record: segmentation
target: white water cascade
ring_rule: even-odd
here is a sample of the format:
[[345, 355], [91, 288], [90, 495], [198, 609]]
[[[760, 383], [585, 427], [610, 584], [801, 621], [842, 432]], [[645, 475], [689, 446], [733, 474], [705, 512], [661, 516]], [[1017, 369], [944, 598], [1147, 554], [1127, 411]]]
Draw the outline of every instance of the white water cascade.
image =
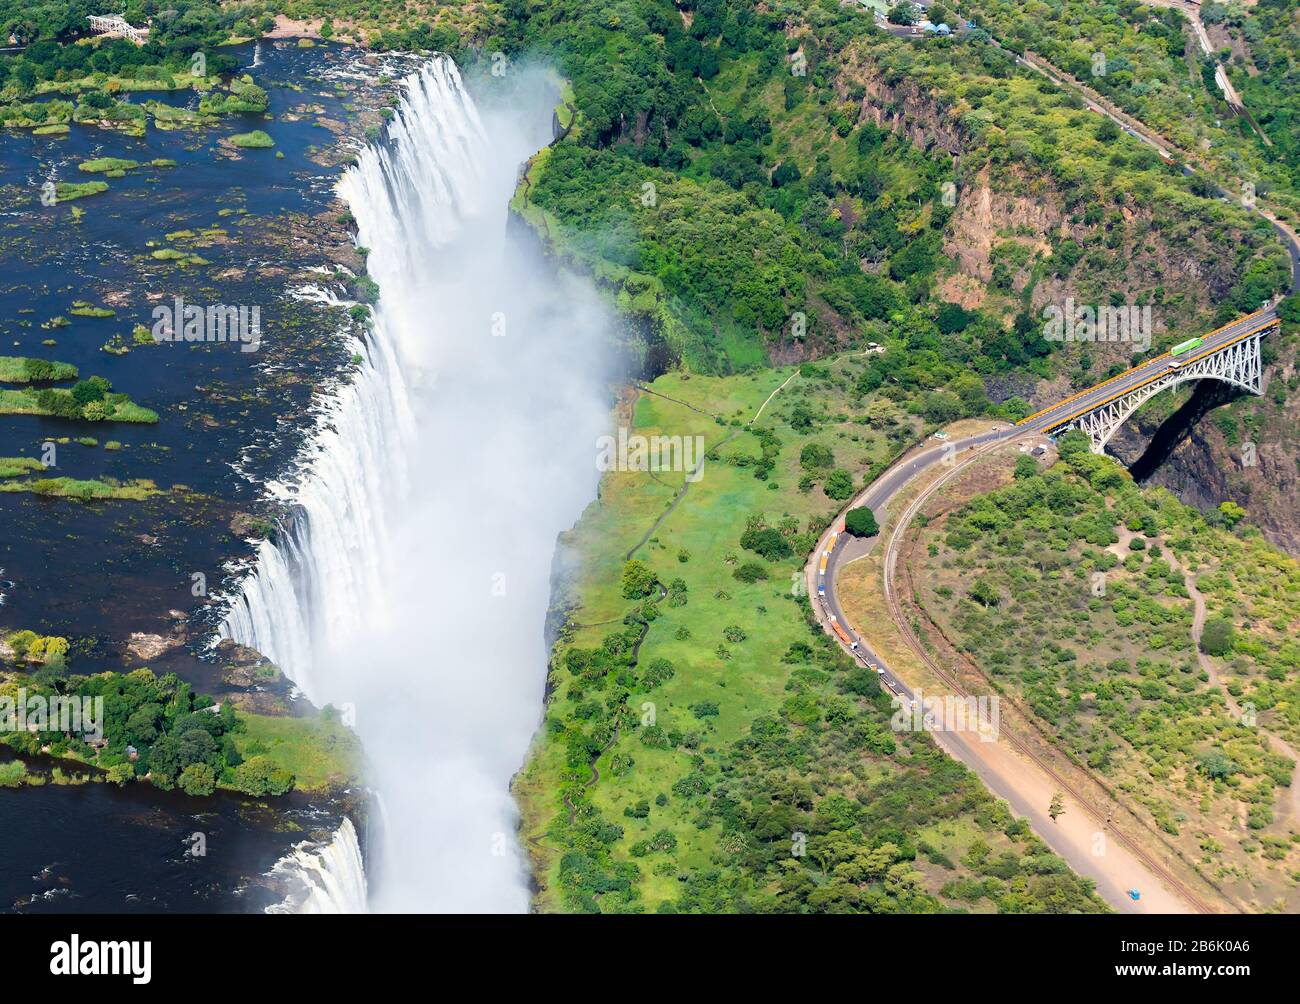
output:
[[410, 76], [384, 140], [365, 149], [340, 183], [381, 294], [358, 375], [324, 409], [299, 481], [281, 489], [298, 504], [274, 542], [263, 542], [219, 633], [272, 658], [316, 705], [350, 706], [388, 816], [380, 847], [367, 850], [383, 864], [370, 892], [375, 909], [406, 911], [523, 911], [528, 905], [527, 867], [515, 837], [518, 815], [508, 789], [540, 720], [546, 661], [543, 632], [556, 538], [595, 496], [595, 443], [608, 421], [606, 316], [587, 284], [558, 276], [531, 251], [507, 239], [507, 207], [520, 163], [549, 140], [553, 92], [541, 75], [519, 70], [476, 106], [450, 59], [436, 58]]
[[273, 867], [269, 877], [285, 882], [288, 889], [284, 901], [266, 908], [265, 913], [315, 914], [367, 912], [367, 888], [362, 857], [355, 829], [350, 819], [345, 817], [342, 824], [328, 843], [321, 845], [304, 842], [299, 844]]

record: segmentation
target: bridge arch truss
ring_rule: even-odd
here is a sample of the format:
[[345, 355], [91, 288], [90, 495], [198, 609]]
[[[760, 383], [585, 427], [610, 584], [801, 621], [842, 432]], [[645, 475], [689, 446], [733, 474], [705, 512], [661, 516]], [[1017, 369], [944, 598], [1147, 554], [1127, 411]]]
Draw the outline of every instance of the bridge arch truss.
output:
[[1192, 356], [1189, 361], [1174, 369], [1168, 369], [1150, 381], [1121, 394], [1080, 415], [1074, 416], [1045, 430], [1056, 433], [1076, 427], [1089, 437], [1093, 453], [1100, 454], [1118, 429], [1144, 404], [1158, 393], [1190, 381], [1206, 379], [1219, 380], [1256, 395], [1263, 393], [1260, 342], [1270, 328], [1262, 328], [1241, 339], [1202, 356]]

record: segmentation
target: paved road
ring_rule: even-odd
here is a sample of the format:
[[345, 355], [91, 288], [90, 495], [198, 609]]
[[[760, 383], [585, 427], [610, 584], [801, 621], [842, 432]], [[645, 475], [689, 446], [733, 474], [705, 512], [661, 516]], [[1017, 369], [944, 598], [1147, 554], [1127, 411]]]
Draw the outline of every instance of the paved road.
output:
[[1231, 323], [1204, 336], [1200, 346], [1175, 358], [1164, 352], [1113, 378], [1059, 402], [1020, 422], [1021, 431], [1049, 432], [1111, 400], [1157, 379], [1175, 368], [1214, 353], [1278, 322], [1276, 309], [1271, 306]]
[[[1187, 0], [1146, 0], [1150, 5], [1173, 9], [1182, 13], [1190, 22], [1204, 56], [1212, 56], [1214, 51], [1200, 15], [1200, 5], [1187, 2]], [[1244, 107], [1240, 97], [1231, 84], [1222, 66], [1216, 66], [1215, 78], [1227, 101], [1238, 108]], [[1263, 137], [1265, 141], [1271, 144], [1267, 137]]]
[[[1066, 828], [1043, 820], [1043, 806], [1053, 797], [1053, 780], [999, 743], [985, 743], [959, 732], [934, 733], [941, 747], [972, 769], [994, 793], [1008, 801], [1018, 813], [1034, 821], [1036, 830], [1080, 873], [1092, 877], [1104, 899], [1123, 910], [1173, 912], [1187, 909], [1187, 902], [1162, 885], [1142, 861], [1119, 846], [1112, 849], [1104, 865], [1087, 846], [1088, 825], [1072, 817]], [[946, 442], [933, 442], [907, 453], [850, 502], [849, 508], [867, 505], [884, 525], [888, 507], [902, 489], [921, 474], [943, 463], [955, 467], [974, 451], [1020, 437], [1052, 432], [1076, 417], [1167, 374], [1176, 360], [1180, 366], [1212, 353], [1277, 323], [1276, 309], [1270, 306], [1206, 334], [1199, 346], [1176, 359], [1165, 353], [1037, 413], [1015, 426], [1000, 424], [982, 433]], [[878, 673], [879, 682], [893, 695], [914, 705], [917, 696], [853, 628], [837, 598], [836, 583], [839, 568], [869, 551], [868, 545], [844, 533], [842, 512], [823, 536], [805, 569], [806, 584], [820, 622], [832, 619], [849, 633], [848, 653]], [[835, 533], [823, 581], [818, 580], [818, 561]], [[1125, 893], [1135, 886], [1145, 891], [1146, 901], [1133, 902]]]
[[[1081, 98], [1091, 110], [1110, 119], [1130, 136], [1151, 147], [1161, 156], [1178, 167], [1185, 176], [1192, 177], [1198, 172], [1187, 163], [1180, 163], [1174, 159], [1174, 155], [1196, 160], [1204, 169], [1208, 182], [1220, 199], [1231, 202], [1241, 199], [1242, 191], [1228, 192], [1213, 178], [1210, 166], [1183, 150], [1176, 149], [1152, 132], [1137, 119], [1112, 107], [1108, 99], [1094, 93], [1089, 93], [1065, 78], [1040, 55], [1028, 60], [1018, 55], [995, 38], [990, 38], [993, 45], [1014, 58], [1015, 63], [1026, 67]], [[1300, 295], [1300, 239], [1292, 229], [1279, 221], [1272, 212], [1257, 200], [1252, 207], [1254, 211], [1269, 221], [1287, 247], [1291, 259], [1293, 280], [1291, 290], [1291, 295]], [[1242, 112], [1267, 144], [1272, 144], [1250, 117], [1245, 108], [1241, 107]]]
[[[924, 471], [944, 462], [953, 463], [959, 455], [971, 449], [1026, 434], [1026, 430], [1001, 425], [982, 434], [927, 447], [905, 455], [852, 501], [848, 508], [868, 506], [883, 525], [889, 503], [903, 487]], [[836, 573], [845, 561], [861, 555], [862, 550], [854, 547], [855, 539], [843, 533], [843, 517], [842, 513], [818, 543], [814, 558], [808, 563], [806, 571], [810, 596], [818, 600], [825, 611], [847, 628], [849, 623], [839, 602], [835, 588]], [[858, 644], [857, 657], [866, 664], [884, 669], [880, 677], [881, 684], [893, 694], [911, 700], [913, 693], [884, 663], [865, 641], [849, 630]], [[838, 533], [836, 545], [828, 559], [825, 581], [825, 595], [819, 597], [817, 590], [817, 558], [822, 553], [831, 532]]]
[[[1081, 828], [1074, 817], [1062, 828], [1043, 819], [1043, 806], [1054, 786], [1049, 777], [1037, 776], [1000, 743], [983, 743], [959, 732], [933, 733], [940, 746], [973, 770], [995, 794], [1007, 800], [1079, 872], [1093, 878], [1102, 897], [1122, 910], [1137, 912], [1180, 912], [1189, 908], [1188, 902], [1161, 885], [1144, 863], [1119, 846], [1112, 848], [1103, 865], [1094, 848], [1083, 844], [1089, 823]], [[1035, 414], [1017, 426], [996, 428], [970, 437], [920, 448], [905, 455], [848, 504], [848, 508], [868, 506], [883, 525], [888, 507], [903, 486], [939, 463], [957, 464], [959, 455], [1017, 437], [1050, 432], [1108, 401], [1158, 379], [1172, 368], [1175, 360], [1167, 352]], [[850, 643], [839, 642], [850, 655], [876, 671], [883, 687], [895, 696], [915, 704], [915, 694], [853, 628], [839, 602], [835, 586], [838, 569], [869, 551], [870, 545], [843, 533], [843, 512], [822, 537], [805, 569], [806, 582], [818, 620], [825, 625], [830, 617], [848, 632]], [[1178, 358], [1179, 365], [1204, 357], [1278, 322], [1275, 307], [1269, 306], [1205, 335], [1200, 346]], [[1292, 295], [1300, 294], [1300, 243], [1294, 233], [1261, 208], [1287, 246], [1292, 266]], [[1103, 107], [1095, 109], [1115, 121], [1124, 131], [1169, 157], [1160, 142]], [[818, 595], [818, 562], [833, 532], [837, 536], [827, 560], [823, 595]], [[1016, 60], [1063, 86], [1069, 86], [1045, 70], [1016, 56]], [[1144, 890], [1144, 899], [1134, 903], [1126, 893], [1136, 885]], [[1185, 164], [1180, 166], [1185, 175], [1195, 173]], [[1230, 196], [1219, 188], [1221, 198]]]
[[[1107, 829], [1075, 801], [1067, 801], [1067, 814], [1053, 822], [1046, 808], [1063, 785], [1006, 742], [984, 742], [974, 732], [938, 731], [930, 733], [942, 749], [971, 769], [993, 794], [1005, 800], [1017, 814], [1029, 820], [1036, 832], [1080, 874], [1092, 879], [1101, 898], [1125, 913], [1182, 913], [1190, 908], [1183, 898], [1170, 891], [1142, 861], [1127, 850], [1119, 840], [1105, 838], [1105, 854], [1098, 855], [1098, 833]], [[876, 671], [883, 688], [912, 705], [918, 696], [856, 631], [845, 615], [836, 591], [837, 572], [845, 563], [866, 552], [861, 541], [844, 534], [841, 515], [821, 539], [804, 572], [817, 617], [824, 626], [831, 615], [848, 631], [853, 648], [840, 643], [850, 655]], [[851, 502], [850, 507], [868, 505], [883, 523], [885, 512], [900, 490], [920, 474], [946, 462], [955, 468], [975, 455], [972, 451], [1027, 435], [1023, 428], [999, 426], [984, 433], [920, 449], [905, 456]], [[825, 596], [817, 597], [817, 564], [832, 532], [838, 535], [827, 564]], [[1136, 902], [1127, 893], [1135, 887], [1143, 893]]]

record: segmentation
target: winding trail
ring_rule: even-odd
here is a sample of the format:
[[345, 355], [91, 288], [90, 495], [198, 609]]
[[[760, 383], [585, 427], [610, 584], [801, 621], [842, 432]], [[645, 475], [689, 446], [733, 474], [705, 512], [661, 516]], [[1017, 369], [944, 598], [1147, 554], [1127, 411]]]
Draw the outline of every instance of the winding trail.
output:
[[748, 424], [751, 426], [757, 422], [762, 413], [775, 396], [789, 384], [798, 374], [797, 368], [782, 384], [773, 390], [760, 406], [753, 417]]
[[[1216, 912], [1216, 908], [1133, 839], [1111, 825], [1114, 810], [1100, 805], [1044, 760], [1033, 747], [1003, 725], [995, 741], [973, 732], [947, 731], [930, 733], [941, 748], [970, 768], [994, 794], [1006, 800], [1076, 872], [1093, 880], [1101, 897], [1120, 911], [1151, 913]], [[903, 640], [932, 674], [959, 696], [967, 696], [963, 687], [934, 659], [913, 632], [900, 604], [893, 581], [900, 543], [908, 525], [932, 495], [963, 470], [1012, 439], [1027, 435], [1025, 429], [1000, 429], [907, 454], [850, 502], [849, 508], [866, 505], [879, 514], [922, 474], [941, 464], [948, 468], [907, 505], [892, 527], [879, 517], [887, 543], [882, 581], [890, 618]], [[838, 642], [849, 656], [879, 670], [879, 680], [901, 708], [916, 701], [915, 691], [879, 655], [846, 617], [837, 597], [835, 575], [847, 551], [846, 536], [841, 532], [828, 560], [825, 597], [811, 605], [818, 620], [829, 634], [832, 615], [854, 635], [856, 646]], [[811, 596], [816, 596], [817, 559], [828, 546], [830, 533], [843, 528], [841, 514], [824, 535], [804, 569]], [[1057, 791], [1068, 796], [1066, 813], [1052, 821], [1047, 807]], [[1127, 893], [1134, 888], [1142, 894], [1136, 902]], [[958, 460], [958, 454], [969, 451], [971, 456]]]
[[[673, 500], [646, 531], [633, 547], [626, 552], [624, 560], [630, 560], [635, 553], [642, 548], [684, 499], [691, 484], [701, 476], [706, 456], [701, 456], [697, 464], [688, 474]], [[798, 374], [797, 368], [784, 382], [770, 393], [743, 429], [738, 428], [731, 431], [715, 445], [705, 451], [705, 455], [724, 446], [742, 432], [752, 427], [767, 406]], [[640, 384], [636, 384], [637, 389], [669, 401], [711, 418], [719, 419], [719, 417], [688, 403], [653, 390]]]
[[[1201, 651], [1200, 644], [1207, 613], [1207, 604], [1204, 596], [1197, 587], [1195, 580], [1180, 563], [1179, 568], [1182, 573], [1190, 596], [1193, 602], [1193, 620], [1191, 635], [1195, 648], [1198, 664], [1206, 673], [1211, 684], [1222, 691], [1227, 706], [1233, 717], [1241, 721], [1244, 713], [1241, 706], [1223, 683], [1212, 658]], [[1300, 825], [1300, 756], [1290, 744], [1270, 731], [1260, 727], [1260, 731], [1274, 751], [1292, 761], [1295, 766], [1286, 801], [1288, 816], [1293, 825]]]

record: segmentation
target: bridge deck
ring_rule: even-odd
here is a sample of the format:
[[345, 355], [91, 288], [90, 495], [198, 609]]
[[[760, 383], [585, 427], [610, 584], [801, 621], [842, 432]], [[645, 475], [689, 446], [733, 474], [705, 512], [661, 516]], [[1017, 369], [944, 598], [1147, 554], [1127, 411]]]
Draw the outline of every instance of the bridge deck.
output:
[[[1044, 432], [1059, 428], [1111, 402], [1160, 378], [1170, 371], [1173, 359], [1167, 351], [1134, 367], [1052, 405], [1020, 421], [1017, 425]], [[1207, 334], [1194, 354], [1177, 358], [1180, 368], [1221, 351], [1278, 323], [1275, 308], [1268, 307], [1233, 321]]]

